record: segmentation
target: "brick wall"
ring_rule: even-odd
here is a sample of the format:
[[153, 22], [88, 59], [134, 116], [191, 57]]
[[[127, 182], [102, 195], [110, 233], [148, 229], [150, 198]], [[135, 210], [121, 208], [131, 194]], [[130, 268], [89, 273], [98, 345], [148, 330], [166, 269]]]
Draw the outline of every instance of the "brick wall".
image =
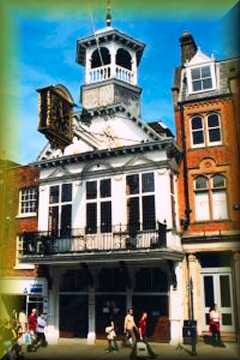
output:
[[38, 186], [39, 170], [36, 168], [29, 166], [17, 166], [8, 168], [5, 171], [4, 201], [3, 222], [1, 248], [2, 251], [1, 266], [4, 276], [12, 276], [16, 277], [29, 276], [37, 276], [37, 267], [33, 270], [15, 269], [16, 261], [16, 241], [17, 235], [25, 231], [37, 231], [37, 215], [35, 216], [22, 218], [18, 217], [19, 207], [19, 190], [28, 187]]

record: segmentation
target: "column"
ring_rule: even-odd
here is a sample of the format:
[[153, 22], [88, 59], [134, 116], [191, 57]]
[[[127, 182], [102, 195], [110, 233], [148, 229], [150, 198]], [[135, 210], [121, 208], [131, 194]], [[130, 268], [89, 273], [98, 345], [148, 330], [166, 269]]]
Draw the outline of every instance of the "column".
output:
[[233, 293], [235, 296], [235, 301], [236, 311], [233, 312], [237, 315], [235, 317], [236, 323], [236, 334], [238, 343], [240, 343], [240, 285], [239, 287], [240, 281], [240, 252], [236, 252], [233, 257], [234, 261], [234, 265], [233, 273], [234, 277], [233, 286]]
[[184, 311], [183, 313], [184, 303], [182, 273], [182, 263], [176, 263], [175, 266], [175, 271], [177, 282], [177, 286], [175, 289], [172, 284], [171, 286], [170, 284], [169, 303], [169, 309], [170, 331], [170, 343], [173, 344], [177, 344], [181, 342], [182, 342], [182, 333], [183, 319]]
[[110, 70], [111, 68], [110, 72], [111, 70], [110, 78], [113, 79], [111, 78], [116, 78], [116, 57], [117, 49], [114, 45], [113, 43], [110, 47], [109, 45], [109, 49], [111, 57]]
[[132, 57], [132, 68], [133, 76], [132, 83], [133, 85], [137, 85], [137, 74], [138, 76], [137, 71], [138, 71], [137, 62], [136, 53], [134, 52], [133, 51], [131, 55]]
[[49, 344], [57, 344], [59, 337], [59, 291], [60, 273], [56, 271], [53, 270], [55, 269], [50, 269], [51, 285], [51, 289], [50, 287], [48, 295], [49, 297], [49, 302], [48, 306], [49, 310], [48, 315], [48, 325], [46, 331], [46, 337]]
[[128, 264], [128, 270], [131, 281], [131, 288], [126, 290], [126, 306], [127, 310], [133, 306], [132, 300], [133, 296], [133, 290], [135, 287], [135, 269], [131, 268]]
[[88, 298], [88, 327], [87, 344], [91, 345], [95, 344], [96, 339], [95, 324], [95, 289], [96, 288], [92, 287], [90, 289], [89, 287]]
[[90, 70], [91, 72], [91, 56], [93, 52], [94, 51], [86, 50], [86, 54], [85, 71], [85, 84], [87, 84], [91, 83]]
[[[188, 256], [189, 266], [189, 279], [192, 279], [193, 291], [193, 314], [194, 320], [197, 320], [197, 333], [200, 334], [202, 329], [202, 304], [203, 300], [201, 297], [201, 267], [199, 262], [196, 256], [192, 254]], [[189, 297], [189, 306], [191, 306], [190, 295]]]

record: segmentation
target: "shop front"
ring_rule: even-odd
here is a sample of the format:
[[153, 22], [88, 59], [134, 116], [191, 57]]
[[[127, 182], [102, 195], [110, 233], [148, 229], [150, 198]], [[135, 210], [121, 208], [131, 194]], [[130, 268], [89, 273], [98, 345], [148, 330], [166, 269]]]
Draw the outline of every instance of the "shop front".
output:
[[58, 314], [59, 318], [59, 337], [89, 338], [91, 333], [92, 341], [98, 338], [105, 338], [105, 328], [110, 317], [114, 319], [118, 336], [122, 336], [124, 328], [124, 319], [127, 312], [128, 308], [133, 307], [135, 320], [137, 324], [142, 313], [147, 311], [148, 315], [148, 322], [147, 335], [151, 340], [167, 342], [171, 340], [170, 317], [170, 288], [173, 287], [174, 277], [167, 261], [160, 264], [147, 267], [139, 265], [103, 265], [97, 268], [93, 266], [89, 266], [88, 270], [82, 268], [74, 269], [61, 269], [58, 297], [59, 301], [59, 310]]
[[6, 277], [1, 279], [0, 280], [0, 287], [1, 291], [0, 295], [1, 303], [1, 312], [4, 317], [8, 318], [11, 314], [14, 309], [18, 313], [23, 310], [28, 316], [33, 308], [36, 308], [40, 314], [42, 312], [48, 313], [48, 289], [47, 282], [45, 278], [20, 278]]

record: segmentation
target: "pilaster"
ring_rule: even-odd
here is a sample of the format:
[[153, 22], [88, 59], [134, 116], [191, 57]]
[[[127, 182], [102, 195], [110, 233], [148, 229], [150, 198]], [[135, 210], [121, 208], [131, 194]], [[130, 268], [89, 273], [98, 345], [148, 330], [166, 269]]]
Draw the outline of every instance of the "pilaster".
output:
[[236, 252], [233, 257], [234, 262], [233, 267], [234, 280], [233, 287], [235, 296], [236, 316], [236, 330], [237, 340], [239, 344], [240, 342], [240, 285], [239, 287], [240, 281], [240, 252]]

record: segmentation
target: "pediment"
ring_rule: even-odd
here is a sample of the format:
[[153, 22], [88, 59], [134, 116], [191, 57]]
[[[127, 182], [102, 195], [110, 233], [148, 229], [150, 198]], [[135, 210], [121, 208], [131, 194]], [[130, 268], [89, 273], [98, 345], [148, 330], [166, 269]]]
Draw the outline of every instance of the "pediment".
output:
[[150, 159], [146, 156], [142, 155], [137, 155], [135, 156], [126, 162], [123, 166], [124, 167], [146, 165], [154, 165], [155, 163], [154, 161]]
[[199, 64], [209, 63], [213, 62], [214, 58], [210, 57], [205, 54], [204, 54], [199, 48], [197, 52], [189, 62], [187, 62], [186, 66], [191, 67], [189, 66], [201, 65]]
[[102, 171], [112, 170], [113, 168], [109, 162], [101, 160], [99, 160], [97, 161], [91, 162], [86, 164], [83, 169], [82, 171], [82, 175], [83, 175], [89, 172]]
[[62, 167], [58, 167], [53, 170], [47, 177], [47, 179], [49, 179], [54, 178], [54, 179], [59, 177], [60, 178], [66, 176], [72, 175], [70, 171], [64, 167], [64, 165], [60, 166]]

